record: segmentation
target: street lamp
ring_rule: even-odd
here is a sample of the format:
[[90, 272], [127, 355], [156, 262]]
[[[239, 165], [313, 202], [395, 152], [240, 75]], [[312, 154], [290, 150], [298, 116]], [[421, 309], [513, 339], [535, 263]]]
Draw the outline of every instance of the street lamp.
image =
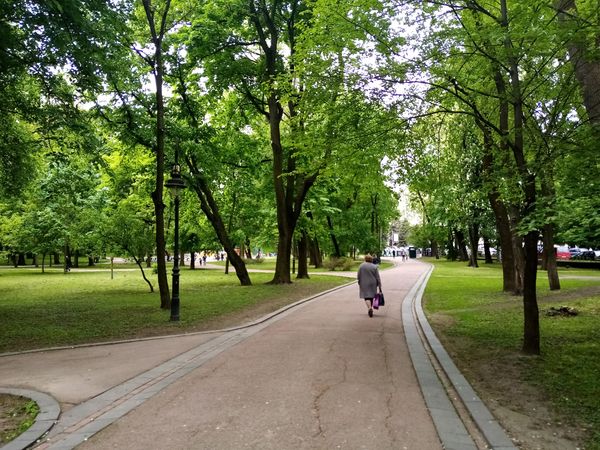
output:
[[172, 276], [172, 288], [171, 311], [170, 321], [179, 321], [179, 310], [180, 306], [179, 289], [179, 209], [179, 197], [180, 191], [186, 187], [184, 181], [181, 177], [181, 170], [177, 160], [177, 156], [171, 172], [171, 177], [165, 184], [174, 200], [175, 216], [174, 220], [175, 224], [174, 237], [174, 262]]

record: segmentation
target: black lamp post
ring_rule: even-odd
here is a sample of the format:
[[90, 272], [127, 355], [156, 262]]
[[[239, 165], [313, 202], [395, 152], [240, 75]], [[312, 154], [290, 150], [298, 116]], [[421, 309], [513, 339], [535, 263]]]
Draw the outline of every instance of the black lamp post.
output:
[[171, 172], [171, 177], [165, 184], [172, 196], [174, 200], [175, 215], [174, 220], [175, 224], [174, 237], [174, 262], [172, 276], [172, 288], [171, 311], [170, 321], [179, 321], [180, 298], [179, 295], [179, 237], [179, 192], [186, 187], [184, 181], [181, 177], [180, 167], [177, 161], [177, 156]]

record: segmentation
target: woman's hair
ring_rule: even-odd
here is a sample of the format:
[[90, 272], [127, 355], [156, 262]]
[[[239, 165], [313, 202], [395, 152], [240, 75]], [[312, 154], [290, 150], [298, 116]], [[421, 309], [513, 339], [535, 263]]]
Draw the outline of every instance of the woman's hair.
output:
[[366, 256], [365, 254], [364, 260], [367, 262], [373, 262], [373, 256], [369, 254], [367, 254]]

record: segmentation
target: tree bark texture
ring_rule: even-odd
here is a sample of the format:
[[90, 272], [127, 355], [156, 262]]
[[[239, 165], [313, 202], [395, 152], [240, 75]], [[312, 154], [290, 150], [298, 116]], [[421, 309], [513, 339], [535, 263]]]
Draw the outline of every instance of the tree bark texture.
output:
[[501, 261], [503, 273], [503, 292], [515, 292], [517, 283], [516, 281], [515, 260], [512, 242], [512, 234], [510, 228], [510, 224], [507, 211], [505, 205], [500, 199], [496, 191], [488, 193], [488, 199], [494, 214], [499, 240], [499, 247], [501, 254]]
[[543, 259], [548, 278], [550, 290], [559, 290], [561, 289], [557, 266], [556, 252], [554, 246], [554, 227], [550, 224], [546, 224], [543, 229]]
[[559, 21], [565, 26], [574, 26], [574, 32], [567, 43], [568, 54], [573, 65], [576, 77], [581, 88], [584, 106], [588, 114], [589, 121], [596, 127], [596, 133], [600, 136], [600, 58], [592, 53], [600, 48], [600, 32], [597, 27], [594, 33], [586, 37], [590, 28], [589, 24], [578, 23], [580, 19], [575, 0], [555, 0], [555, 7], [558, 12]]
[[167, 0], [162, 13], [160, 30], [155, 29], [155, 7], [151, 4], [151, 0], [143, 0], [144, 8], [154, 47], [153, 69], [156, 88], [156, 123], [154, 151], [156, 158], [156, 171], [155, 190], [151, 193], [155, 211], [156, 225], [155, 233], [157, 260], [157, 271], [161, 309], [169, 309], [171, 303], [165, 258], [166, 252], [164, 217], [163, 187], [164, 183], [165, 157], [165, 114], [163, 90], [163, 82], [164, 70], [162, 48], [163, 38], [166, 31], [165, 26], [171, 0]]
[[485, 264], [492, 264], [493, 260], [490, 249], [490, 244], [489, 240], [487, 236], [483, 236], [484, 254], [485, 260]]
[[[268, 121], [273, 160], [272, 171], [275, 195], [278, 232], [277, 258], [274, 276], [270, 283], [275, 284], [284, 284], [291, 283], [290, 262], [293, 235], [306, 195], [317, 177], [317, 173], [305, 176], [296, 172], [296, 158], [293, 149], [284, 150], [281, 137], [281, 125], [284, 111], [281, 103], [277, 77], [283, 74], [280, 62], [282, 57], [279, 53], [279, 40], [281, 31], [278, 27], [281, 11], [277, 11], [278, 5], [268, 8], [261, 2], [250, 1], [250, 18], [255, 29], [259, 44], [265, 56], [263, 74], [269, 91], [267, 95], [266, 110], [260, 110]], [[299, 17], [300, 11], [297, 3], [286, 12], [290, 15], [285, 20], [287, 41], [291, 54], [295, 52], [296, 21]], [[294, 101], [290, 95], [288, 103], [289, 114], [292, 118], [296, 116]], [[296, 77], [292, 61], [285, 74], [289, 78]]]
[[248, 286], [252, 284], [245, 263], [239, 254], [235, 251], [235, 247], [231, 240], [222, 218], [219, 208], [212, 194], [211, 190], [193, 158], [186, 156], [186, 163], [192, 175], [190, 182], [192, 188], [196, 193], [202, 210], [214, 229], [217, 236], [227, 255], [226, 268], [227, 271], [229, 262], [233, 265], [241, 285]]
[[334, 250], [334, 252], [333, 256], [337, 258], [341, 257], [341, 250], [334, 231], [334, 228], [331, 217], [328, 214], [326, 217], [330, 236]]
[[310, 254], [310, 264], [315, 268], [319, 268], [323, 267], [322, 257], [318, 240], [315, 238], [310, 238], [309, 244]]
[[[518, 59], [514, 53], [514, 48], [509, 33], [509, 26], [507, 0], [501, 0], [501, 23], [505, 33], [504, 47], [508, 57], [508, 65], [510, 81], [510, 100], [513, 112], [513, 133], [512, 152], [520, 178], [520, 183], [524, 196], [522, 211], [519, 215], [519, 220], [528, 217], [534, 213], [537, 199], [536, 180], [533, 170], [529, 169], [526, 158], [524, 144], [523, 103], [523, 97], [519, 75]], [[524, 320], [523, 352], [529, 354], [540, 354], [540, 348], [539, 310], [538, 309], [536, 288], [538, 257], [537, 247], [539, 236], [539, 230], [531, 230], [525, 235], [523, 248], [524, 260], [523, 292]], [[513, 236], [517, 236], [516, 229]]]
[[308, 249], [309, 241], [307, 233], [304, 231], [302, 231], [300, 239], [298, 243], [298, 264], [297, 279], [306, 279], [310, 278], [308, 272]]
[[455, 229], [454, 233], [458, 255], [459, 260], [464, 261], [469, 261], [469, 257], [465, 240], [464, 234], [461, 230]]
[[469, 267], [479, 268], [477, 259], [478, 255], [479, 228], [477, 224], [475, 222], [469, 226], [469, 241], [471, 252], [470, 251]]

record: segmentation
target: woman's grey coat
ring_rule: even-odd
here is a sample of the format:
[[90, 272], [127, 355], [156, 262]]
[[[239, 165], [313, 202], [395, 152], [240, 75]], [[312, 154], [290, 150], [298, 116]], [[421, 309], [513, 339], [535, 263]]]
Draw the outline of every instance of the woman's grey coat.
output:
[[364, 299], [373, 298], [377, 292], [377, 288], [382, 286], [378, 270], [378, 266], [370, 262], [363, 262], [359, 267], [357, 276], [359, 287], [359, 296]]

